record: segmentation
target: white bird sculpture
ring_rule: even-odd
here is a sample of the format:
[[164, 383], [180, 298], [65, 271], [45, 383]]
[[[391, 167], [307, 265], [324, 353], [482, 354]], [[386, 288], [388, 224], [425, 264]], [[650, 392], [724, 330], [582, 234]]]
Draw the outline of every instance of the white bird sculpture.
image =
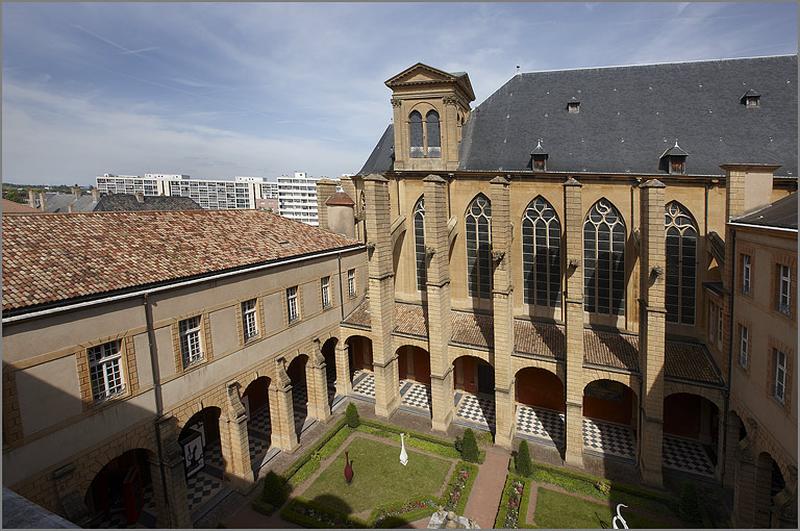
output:
[[408, 462], [408, 454], [407, 454], [404, 442], [404, 433], [401, 433], [401, 450], [399, 458], [400, 458], [400, 463], [404, 466], [406, 466]]
[[[621, 507], [627, 507], [627, 505], [621, 504], [617, 504], [617, 514], [613, 517], [612, 522], [614, 529], [629, 529], [627, 524], [621, 513]], [[618, 527], [618, 523], [621, 523], [622, 527]]]

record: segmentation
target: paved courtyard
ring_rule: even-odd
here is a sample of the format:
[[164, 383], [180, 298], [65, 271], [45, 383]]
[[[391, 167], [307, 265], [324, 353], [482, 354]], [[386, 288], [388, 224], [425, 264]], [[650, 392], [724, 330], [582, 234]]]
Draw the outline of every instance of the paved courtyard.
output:
[[713, 477], [715, 468], [704, 445], [698, 441], [666, 434], [664, 436], [662, 451], [664, 467], [709, 477]]

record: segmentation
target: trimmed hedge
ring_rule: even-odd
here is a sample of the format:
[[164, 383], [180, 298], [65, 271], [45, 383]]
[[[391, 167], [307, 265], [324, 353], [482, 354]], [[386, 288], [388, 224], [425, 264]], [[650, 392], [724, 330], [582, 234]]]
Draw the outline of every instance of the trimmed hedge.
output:
[[461, 455], [455, 448], [452, 442], [445, 439], [440, 439], [436, 437], [417, 432], [406, 431], [397, 427], [371, 420], [363, 419], [357, 430], [400, 442], [400, 433], [406, 433], [405, 443], [409, 447], [416, 448], [430, 452], [440, 456], [452, 459], [460, 459]]
[[320, 506], [312, 501], [306, 500], [299, 498], [295, 498], [290, 501], [279, 514], [283, 519], [308, 528], [316, 528], [320, 529], [329, 528], [368, 528], [367, 523], [359, 519], [345, 515]]
[[259, 496], [252, 502], [251, 507], [257, 512], [263, 514], [267, 516], [271, 516], [275, 511], [276, 507], [260, 498]]
[[[443, 504], [447, 510], [451, 510], [459, 514], [463, 514], [471, 491], [478, 473], [478, 467], [473, 464], [465, 462], [460, 462], [456, 467], [443, 496]], [[462, 489], [458, 499], [454, 505], [450, 507], [450, 500], [454, 487], [459, 483], [459, 474], [464, 470], [468, 471], [469, 475]]]
[[523, 528], [527, 527], [526, 523], [528, 503], [530, 496], [530, 480], [521, 476], [514, 474], [509, 474], [506, 479], [503, 489], [503, 493], [493, 527], [498, 529], [503, 528], [510, 528], [507, 524], [507, 520], [509, 509], [509, 503], [513, 488], [513, 483], [517, 481], [521, 482], [523, 488], [517, 509], [518, 513], [517, 521], [514, 528]]

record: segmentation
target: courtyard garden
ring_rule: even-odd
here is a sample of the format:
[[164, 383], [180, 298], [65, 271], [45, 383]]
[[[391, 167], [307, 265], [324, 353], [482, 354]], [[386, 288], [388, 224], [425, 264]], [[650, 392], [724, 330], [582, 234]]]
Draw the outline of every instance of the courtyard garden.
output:
[[[311, 528], [397, 527], [427, 517], [441, 507], [462, 514], [477, 473], [477, 466], [462, 459], [464, 443], [457, 446], [454, 442], [420, 433], [409, 432], [388, 424], [345, 417], [336, 424], [281, 476], [269, 475], [264, 480], [262, 493], [253, 504], [253, 508], [267, 515], [279, 509], [281, 519]], [[404, 467], [399, 460], [401, 430], [404, 434], [408, 461]], [[467, 459], [479, 461], [483, 454], [468, 443]], [[344, 470], [348, 460], [353, 472], [351, 483], [345, 480]]]
[[511, 461], [503, 495], [495, 522], [496, 528], [570, 528], [574, 529], [613, 528], [612, 520], [619, 504], [624, 504], [621, 513], [629, 528], [685, 528], [710, 527], [697, 499], [697, 494], [692, 486], [688, 487], [678, 496], [633, 485], [610, 481], [572, 470], [564, 469], [517, 459]]

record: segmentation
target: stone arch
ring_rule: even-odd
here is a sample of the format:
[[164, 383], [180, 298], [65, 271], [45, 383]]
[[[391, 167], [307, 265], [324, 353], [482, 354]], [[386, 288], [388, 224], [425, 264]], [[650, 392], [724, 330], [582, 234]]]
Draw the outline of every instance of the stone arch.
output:
[[635, 412], [638, 408], [638, 397], [636, 391], [622, 378], [606, 378], [590, 380], [583, 388], [583, 416], [604, 421], [635, 427], [637, 416]]
[[398, 372], [400, 380], [413, 380], [428, 386], [430, 386], [431, 380], [431, 374], [430, 355], [428, 351], [420, 346], [408, 344], [402, 344], [396, 348], [396, 354], [398, 358]]
[[454, 359], [453, 364], [455, 372], [453, 381], [455, 389], [461, 389], [470, 393], [475, 393], [494, 394], [494, 367], [487, 361], [481, 357], [475, 355], [465, 354]]
[[112, 460], [126, 453], [139, 449], [145, 450], [151, 455], [155, 456], [157, 452], [154, 438], [152, 434], [146, 435], [139, 430], [135, 430], [118, 439], [111, 444], [90, 453], [91, 459], [81, 460], [76, 470], [77, 474], [77, 489], [81, 492], [85, 493], [96, 475]]
[[786, 488], [786, 482], [782, 472], [777, 462], [769, 452], [763, 451], [757, 456], [756, 465], [755, 504], [756, 508], [754, 527], [761, 528], [777, 527], [778, 512], [781, 508], [777, 507], [775, 497]]
[[320, 343], [320, 352], [325, 364], [325, 373], [328, 404], [332, 407], [336, 392], [337, 368], [336, 349], [339, 344], [339, 338], [333, 334], [329, 337]]
[[[607, 198], [603, 197], [595, 202], [586, 213], [582, 226], [583, 236], [584, 309], [588, 312], [604, 315], [620, 316], [625, 314], [627, 301], [626, 254], [628, 227], [620, 210]], [[604, 258], [603, 268], [599, 267], [601, 258]], [[604, 269], [607, 273], [603, 274]]]
[[361, 370], [373, 371], [372, 340], [364, 334], [355, 333], [350, 335], [346, 338], [345, 343], [348, 347], [348, 353], [350, 369], [350, 377], [352, 378], [354, 371]]
[[147, 518], [151, 519], [155, 523], [156, 514], [146, 513], [142, 510], [148, 500], [155, 500], [152, 485], [154, 479], [151, 474], [150, 462], [156, 462], [156, 453], [150, 449], [137, 447], [129, 449], [108, 460], [96, 473], [92, 474], [89, 484], [83, 488], [84, 500], [92, 518], [90, 527], [120, 527], [130, 523], [135, 523]]
[[529, 367], [519, 369], [515, 375], [515, 401], [533, 407], [539, 407], [555, 411], [566, 412], [565, 389], [564, 382], [558, 374], [545, 367]]

